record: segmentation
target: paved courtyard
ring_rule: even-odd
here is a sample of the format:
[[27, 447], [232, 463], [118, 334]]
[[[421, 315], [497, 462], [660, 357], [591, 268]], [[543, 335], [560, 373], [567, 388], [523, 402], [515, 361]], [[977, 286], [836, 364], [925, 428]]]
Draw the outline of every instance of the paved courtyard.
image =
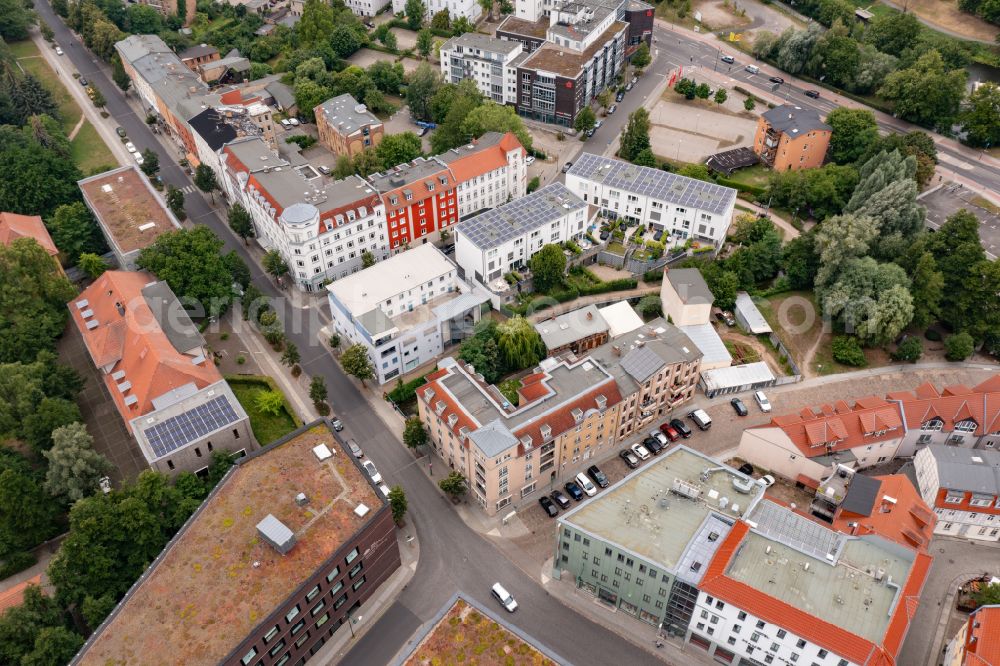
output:
[[[395, 63], [397, 59], [394, 55], [366, 48], [362, 48], [348, 58], [348, 63], [362, 68], [366, 68], [378, 61], [385, 61], [391, 63]], [[421, 62], [411, 58], [403, 58], [402, 62], [405, 72], [409, 73], [415, 70]]]
[[[752, 145], [757, 120], [748, 114], [734, 115], [730, 113], [717, 111], [702, 104], [670, 101], [661, 98], [653, 107], [650, 113], [651, 128], [650, 137], [654, 153], [669, 160], [694, 163], [702, 163], [712, 154], [733, 148]], [[724, 107], [737, 103], [742, 109], [742, 95], [729, 90], [730, 96]]]
[[920, 201], [927, 209], [927, 224], [932, 230], [942, 226], [948, 217], [963, 208], [974, 214], [980, 221], [979, 235], [985, 249], [992, 260], [1000, 254], [1000, 216], [994, 211], [998, 208], [973, 191], [951, 182], [946, 182], [921, 196]]

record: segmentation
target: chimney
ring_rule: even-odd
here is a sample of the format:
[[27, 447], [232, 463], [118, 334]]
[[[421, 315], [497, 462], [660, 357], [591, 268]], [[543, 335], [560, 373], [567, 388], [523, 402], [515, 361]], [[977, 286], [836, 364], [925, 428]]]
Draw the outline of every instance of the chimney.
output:
[[588, 320], [592, 320], [593, 318], [593, 313], [589, 311], [587, 313], [587, 318]]

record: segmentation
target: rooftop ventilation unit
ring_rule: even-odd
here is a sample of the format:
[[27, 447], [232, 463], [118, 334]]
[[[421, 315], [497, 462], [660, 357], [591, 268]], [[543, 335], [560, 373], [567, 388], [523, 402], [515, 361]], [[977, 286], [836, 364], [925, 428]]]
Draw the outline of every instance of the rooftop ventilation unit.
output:
[[285, 525], [271, 514], [269, 514], [255, 526], [260, 537], [277, 551], [280, 555], [285, 555], [294, 547], [296, 540], [294, 533]]
[[359, 517], [363, 517], [369, 513], [370, 509], [365, 504], [361, 503], [354, 509], [354, 513]]
[[324, 461], [332, 457], [333, 455], [332, 451], [324, 444], [320, 444], [314, 447], [313, 447], [312, 451], [319, 461]]
[[295, 497], [295, 501], [296, 505], [301, 507], [306, 505], [309, 503], [309, 499], [305, 493], [299, 492]]
[[696, 485], [681, 479], [675, 477], [672, 483], [672, 491], [677, 494], [690, 499], [698, 499], [701, 494], [701, 488]]

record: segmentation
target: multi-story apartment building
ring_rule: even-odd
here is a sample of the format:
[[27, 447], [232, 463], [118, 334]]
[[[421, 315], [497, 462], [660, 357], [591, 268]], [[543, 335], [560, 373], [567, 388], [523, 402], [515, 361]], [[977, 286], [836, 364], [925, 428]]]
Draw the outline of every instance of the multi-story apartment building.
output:
[[169, 650], [169, 662], [181, 664], [223, 664], [227, 666], [249, 666], [305, 663], [318, 653], [329, 639], [366, 608], [365, 604], [401, 564], [390, 507], [359, 463], [327, 424], [315, 421], [241, 460], [228, 472], [70, 663], [81, 666], [115, 663], [148, 663], [151, 655]]
[[525, 196], [527, 183], [526, 151], [514, 133], [488, 132], [471, 143], [448, 151], [436, 157], [451, 170], [457, 186], [456, 194], [460, 220], [478, 212], [496, 207]]
[[[374, 17], [387, 6], [390, 4], [390, 0], [348, 0], [344, 3], [354, 14], [363, 17]], [[299, 5], [299, 16], [301, 16], [301, 8], [305, 5], [301, 0], [294, 0], [292, 7], [293, 15], [296, 10], [294, 6]]]
[[125, 166], [80, 180], [78, 184], [86, 204], [93, 214], [121, 269], [131, 271], [136, 269], [136, 263], [141, 250], [153, 244], [161, 235], [181, 229], [179, 221], [166, 206], [145, 175], [136, 166]]
[[220, 60], [221, 55], [218, 49], [214, 46], [203, 43], [186, 49], [179, 54], [179, 58], [188, 68], [197, 73], [201, 65]]
[[[683, 445], [672, 448], [655, 464], [639, 469], [595, 498], [558, 517], [553, 577], [573, 576], [578, 587], [668, 635], [683, 636], [692, 647], [707, 651], [717, 662], [747, 666], [762, 664], [818, 664], [822, 666], [894, 665], [929, 569], [931, 557], [921, 548], [908, 547], [894, 540], [897, 529], [890, 517], [873, 529], [843, 534], [763, 496], [766, 485]], [[902, 519], [909, 512], [903, 507], [891, 511]]]
[[101, 372], [107, 392], [150, 467], [166, 474], [184, 471], [206, 474], [213, 450], [227, 451], [243, 455], [258, 448], [251, 434], [247, 415], [208, 355], [203, 338], [167, 284], [143, 272], [107, 271], [68, 305], [72, 319], [94, 364]]
[[816, 110], [785, 104], [766, 111], [759, 117], [755, 135], [753, 149], [763, 162], [777, 171], [804, 169], [820, 167], [824, 162], [833, 128], [823, 122]]
[[934, 533], [985, 541], [1000, 541], [1000, 452], [992, 449], [971, 449], [955, 446], [929, 445], [918, 450], [913, 460], [918, 484], [923, 499], [933, 507], [939, 519]]
[[712, 324], [711, 310], [714, 298], [699, 269], [665, 269], [661, 287], [660, 297], [663, 314], [681, 330], [703, 353], [700, 370], [703, 376], [705, 372], [730, 367], [732, 363], [732, 357]]
[[390, 250], [403, 249], [421, 238], [426, 244], [426, 238], [435, 232], [452, 227], [459, 219], [456, 193], [457, 183], [454, 176], [445, 164], [435, 157], [427, 158], [420, 157], [408, 164], [398, 165], [385, 172], [371, 175], [368, 180], [381, 196], [386, 214]]
[[330, 99], [317, 106], [314, 110], [320, 142], [336, 154], [352, 158], [365, 149], [377, 147], [384, 135], [384, 124], [362, 104], [358, 103], [351, 95], [346, 93]]
[[140, 4], [148, 5], [165, 17], [176, 17], [180, 18], [184, 26], [188, 26], [194, 20], [197, 8], [194, 3], [190, 2], [183, 3], [183, 15], [181, 15], [181, 7], [182, 3], [177, 0], [140, 0]]
[[467, 33], [449, 40], [442, 45], [440, 51], [441, 72], [446, 82], [455, 83], [465, 79], [473, 80], [484, 96], [499, 104], [515, 105], [517, 101], [517, 65], [527, 57], [520, 43], [477, 33]]
[[566, 351], [581, 355], [606, 343], [609, 339], [609, 326], [596, 305], [589, 305], [583, 308], [562, 314], [535, 324], [534, 327], [541, 337], [549, 356], [557, 356]]
[[533, 255], [547, 244], [556, 244], [583, 236], [589, 220], [587, 204], [570, 192], [561, 183], [555, 182], [539, 190], [476, 216], [466, 219], [455, 228], [455, 260], [462, 269], [466, 278], [485, 285], [500, 279], [507, 273], [527, 265]]
[[489, 515], [533, 501], [537, 489], [546, 489], [557, 477], [575, 475], [588, 465], [591, 458], [611, 453], [621, 397], [614, 379], [604, 368], [588, 359], [568, 360], [546, 359], [536, 371], [523, 378], [517, 405], [512, 405], [495, 386], [487, 384], [472, 366], [446, 357], [438, 364], [439, 370], [427, 377], [428, 383], [417, 390], [419, 415], [427, 428], [436, 453], [452, 468], [462, 473], [469, 481], [470, 491], [478, 504]]
[[732, 219], [737, 193], [735, 189], [589, 153], [583, 153], [566, 174], [566, 187], [589, 204], [599, 208], [603, 214], [665, 231], [677, 239], [693, 239], [720, 247], [725, 238]]
[[[475, 23], [482, 14], [482, 7], [474, 0], [428, 0], [425, 2], [426, 12], [425, 18], [429, 20], [440, 11], [447, 9], [452, 20], [463, 16], [471, 22]], [[392, 0], [392, 10], [395, 15], [399, 16], [405, 13], [406, 0]]]
[[925, 446], [941, 444], [966, 448], [987, 449], [1000, 448], [1000, 373], [972, 388], [961, 385], [952, 385], [939, 390], [929, 383], [925, 383], [911, 392], [892, 392], [886, 398], [898, 404], [903, 414], [905, 433], [901, 439], [897, 456], [912, 456]]
[[995, 639], [1000, 633], [1000, 605], [984, 605], [972, 612], [948, 645], [942, 662], [942, 666], [993, 666], [1000, 663], [1000, 640]]
[[436, 358], [446, 347], [467, 338], [481, 318], [481, 304], [489, 299], [458, 279], [456, 267], [433, 245], [427, 244], [396, 255], [368, 269], [327, 285], [334, 329], [346, 340], [343, 344], [363, 344], [367, 349], [379, 383], [384, 384]]

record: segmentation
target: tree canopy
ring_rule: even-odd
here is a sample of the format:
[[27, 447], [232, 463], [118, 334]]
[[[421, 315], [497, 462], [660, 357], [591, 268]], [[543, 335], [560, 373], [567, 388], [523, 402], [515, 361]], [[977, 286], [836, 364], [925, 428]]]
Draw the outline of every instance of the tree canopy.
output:
[[537, 292], [546, 293], [562, 284], [566, 266], [566, 258], [561, 247], [555, 244], [547, 244], [532, 256], [529, 262], [532, 273], [533, 288]]
[[53, 446], [43, 453], [49, 464], [46, 475], [45, 490], [56, 496], [64, 496], [71, 501], [79, 500], [95, 492], [98, 488], [100, 479], [111, 472], [113, 467], [107, 459], [92, 449], [93, 439], [82, 423], [74, 423], [60, 427], [52, 432]]
[[197, 226], [191, 229], [183, 229], [163, 234], [151, 245], [141, 251], [137, 261], [138, 267], [151, 272], [161, 279], [167, 282], [177, 297], [183, 301], [200, 304], [206, 314], [216, 315], [224, 310], [231, 303], [233, 296], [232, 286], [233, 276], [221, 252], [224, 243], [207, 227]]

